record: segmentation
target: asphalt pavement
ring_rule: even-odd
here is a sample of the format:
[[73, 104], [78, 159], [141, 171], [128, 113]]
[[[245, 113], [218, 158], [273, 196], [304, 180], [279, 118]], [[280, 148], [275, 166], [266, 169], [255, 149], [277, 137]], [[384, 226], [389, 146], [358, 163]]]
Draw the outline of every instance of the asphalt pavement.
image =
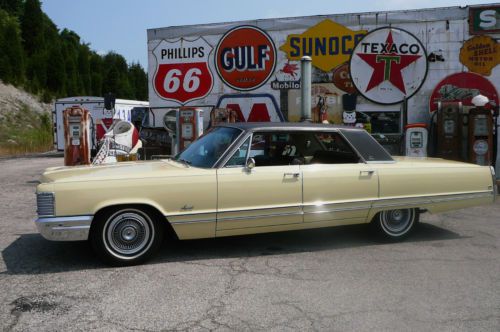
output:
[[420, 226], [410, 238], [400, 243], [381, 243], [364, 226], [353, 226], [216, 239], [165, 243], [159, 253], [144, 265], [122, 268], [112, 268], [101, 263], [86, 242], [60, 243], [47, 241], [38, 234], [33, 223], [35, 216], [35, 186], [44, 168], [63, 164], [62, 157], [0, 159], [0, 329], [6, 331], [62, 331], [85, 330], [108, 331], [210, 330], [237, 331], [500, 331], [500, 199], [496, 204], [437, 215], [423, 214]]

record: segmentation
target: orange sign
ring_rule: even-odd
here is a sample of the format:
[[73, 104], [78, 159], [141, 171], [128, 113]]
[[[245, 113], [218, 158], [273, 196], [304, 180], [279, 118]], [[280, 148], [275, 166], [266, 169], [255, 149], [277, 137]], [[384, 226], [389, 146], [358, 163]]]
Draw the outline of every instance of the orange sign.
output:
[[287, 36], [287, 40], [279, 49], [286, 53], [289, 60], [299, 60], [304, 56], [310, 56], [312, 59], [312, 64], [316, 67], [326, 72], [349, 60], [352, 51], [357, 44], [367, 32], [366, 30], [353, 31], [346, 27], [330, 20], [326, 19], [301, 34], [294, 34]]
[[215, 65], [218, 75], [225, 84], [236, 90], [245, 91], [256, 89], [266, 83], [274, 71], [276, 64], [276, 53], [274, 44], [270, 36], [264, 31], [254, 26], [240, 26], [228, 31], [220, 40], [216, 48], [215, 57]]
[[333, 70], [332, 80], [335, 86], [340, 89], [350, 94], [352, 94], [356, 92], [357, 91], [351, 79], [349, 69], [349, 64], [346, 62]]
[[500, 51], [496, 40], [486, 35], [476, 36], [466, 41], [460, 51], [460, 61], [471, 71], [482, 75], [489, 76], [493, 68], [500, 63]]

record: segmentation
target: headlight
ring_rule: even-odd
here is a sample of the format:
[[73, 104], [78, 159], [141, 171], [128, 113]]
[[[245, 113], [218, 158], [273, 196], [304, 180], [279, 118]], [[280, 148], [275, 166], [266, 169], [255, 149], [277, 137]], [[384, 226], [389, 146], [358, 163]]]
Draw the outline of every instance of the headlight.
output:
[[55, 204], [54, 193], [48, 192], [39, 192], [36, 194], [37, 198], [37, 212], [38, 216], [54, 216], [55, 214]]

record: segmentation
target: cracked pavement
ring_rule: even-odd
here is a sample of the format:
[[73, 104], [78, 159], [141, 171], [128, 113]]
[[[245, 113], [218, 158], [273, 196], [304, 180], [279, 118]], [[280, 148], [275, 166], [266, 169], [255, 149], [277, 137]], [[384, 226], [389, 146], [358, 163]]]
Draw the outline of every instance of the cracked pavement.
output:
[[35, 185], [45, 167], [62, 165], [62, 158], [0, 159], [1, 203], [0, 218], [0, 331], [15, 331], [93, 330], [100, 331], [205, 331], [209, 330], [232, 331], [381, 331], [416, 330], [420, 331], [451, 330], [500, 331], [500, 199], [496, 204], [437, 215], [422, 214], [422, 223], [413, 236], [401, 243], [380, 243], [364, 226], [353, 226], [227, 238], [166, 243], [155, 257], [144, 265], [124, 268], [112, 268], [104, 265], [95, 257], [87, 243], [60, 243], [46, 241], [38, 234], [32, 221], [35, 217]]

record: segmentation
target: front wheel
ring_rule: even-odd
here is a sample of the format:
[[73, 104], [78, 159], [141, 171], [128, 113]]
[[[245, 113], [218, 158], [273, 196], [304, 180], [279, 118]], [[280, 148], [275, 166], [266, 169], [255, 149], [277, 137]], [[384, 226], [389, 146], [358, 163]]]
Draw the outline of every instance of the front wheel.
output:
[[418, 223], [419, 215], [418, 209], [412, 209], [400, 209], [383, 211], [378, 214], [374, 222], [380, 234], [389, 239], [394, 240], [402, 239], [409, 235], [417, 223]]
[[94, 250], [108, 263], [119, 266], [132, 265], [137, 264], [148, 258], [157, 250], [163, 239], [163, 232], [159, 221], [155, 213], [149, 209], [132, 207], [120, 207], [105, 212], [96, 220], [97, 224], [91, 229], [90, 239]]

